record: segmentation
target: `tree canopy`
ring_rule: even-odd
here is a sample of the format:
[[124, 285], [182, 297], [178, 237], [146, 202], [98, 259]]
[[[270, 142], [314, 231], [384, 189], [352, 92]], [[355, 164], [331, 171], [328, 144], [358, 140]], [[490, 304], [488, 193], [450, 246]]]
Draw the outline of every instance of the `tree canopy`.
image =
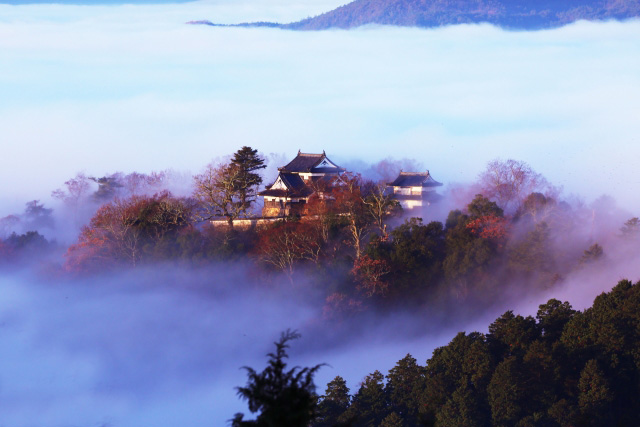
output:
[[340, 376], [328, 384], [326, 395], [321, 398], [322, 416], [310, 424], [315, 427], [332, 425], [373, 426], [533, 426], [556, 427], [616, 425], [640, 425], [640, 341], [640, 284], [622, 280], [612, 290], [597, 297], [592, 306], [581, 312], [573, 310], [570, 303], [552, 299], [540, 306], [535, 319], [507, 311], [490, 325], [488, 334], [459, 332], [448, 345], [436, 349], [423, 367], [410, 354], [403, 358], [385, 376], [377, 370], [366, 376], [355, 394], [349, 397], [346, 383]]

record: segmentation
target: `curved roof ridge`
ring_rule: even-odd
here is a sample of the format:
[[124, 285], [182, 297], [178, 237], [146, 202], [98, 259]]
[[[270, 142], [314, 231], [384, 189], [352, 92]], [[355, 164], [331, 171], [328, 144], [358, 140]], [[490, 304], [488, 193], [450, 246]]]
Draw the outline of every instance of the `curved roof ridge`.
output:
[[426, 170], [426, 172], [410, 172], [400, 171], [400, 175], [413, 176], [429, 176], [430, 174], [429, 170]]
[[413, 187], [417, 186], [428, 187], [442, 186], [443, 184], [435, 180], [430, 174], [429, 169], [425, 172], [407, 172], [401, 171], [397, 177], [394, 181], [388, 184], [389, 186], [400, 187]]
[[[340, 171], [344, 170], [328, 159], [324, 150], [321, 154], [317, 153], [302, 153], [299, 149], [297, 156], [286, 165], [277, 169], [280, 171], [289, 172], [309, 172], [318, 166], [325, 160], [335, 166]], [[331, 171], [323, 171], [327, 173]]]

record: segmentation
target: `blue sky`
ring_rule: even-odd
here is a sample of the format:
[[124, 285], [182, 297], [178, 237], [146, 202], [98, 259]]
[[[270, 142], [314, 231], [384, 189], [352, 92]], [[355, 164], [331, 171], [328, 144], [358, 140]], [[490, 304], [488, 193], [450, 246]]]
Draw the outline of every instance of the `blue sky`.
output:
[[51, 4], [74, 5], [111, 5], [134, 4], [134, 5], [141, 4], [167, 4], [186, 3], [190, 1], [196, 1], [194, 0], [56, 0], [58, 1], [50, 0], [2, 0], [0, 4], [19, 5], [42, 4]]

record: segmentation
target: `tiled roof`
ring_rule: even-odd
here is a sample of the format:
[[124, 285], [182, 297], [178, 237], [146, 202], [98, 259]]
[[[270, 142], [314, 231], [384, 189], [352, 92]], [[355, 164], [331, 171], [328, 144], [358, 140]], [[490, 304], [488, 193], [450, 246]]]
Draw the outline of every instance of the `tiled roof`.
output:
[[305, 197], [309, 195], [313, 192], [311, 188], [309, 188], [298, 174], [294, 173], [280, 172], [279, 177], [288, 189], [272, 189], [271, 186], [258, 194], [261, 196], [288, 197]]
[[299, 174], [281, 172], [279, 175], [282, 179], [286, 186], [291, 190], [299, 190], [306, 186]]
[[434, 180], [430, 175], [429, 170], [424, 173], [408, 172], [400, 172], [399, 176], [391, 183], [387, 184], [390, 186], [397, 187], [415, 187], [419, 186], [424, 187], [431, 187], [442, 186], [443, 184]]
[[[279, 168], [280, 173], [274, 184], [268, 187], [257, 195], [263, 196], [280, 197], [309, 197], [314, 191], [315, 185], [308, 185], [310, 182], [306, 182], [301, 178], [300, 173], [305, 173], [328, 174], [323, 176], [319, 175], [313, 176], [310, 181], [317, 185], [318, 181], [329, 180], [334, 177], [337, 172], [342, 172], [346, 169], [331, 166], [335, 164], [328, 159], [324, 152], [321, 154], [314, 154], [302, 153], [299, 151], [297, 156], [290, 162], [286, 166]], [[280, 185], [276, 186], [279, 188], [273, 188], [278, 181], [283, 182], [285, 189]]]
[[[282, 171], [302, 173], [306, 172], [325, 173], [337, 172], [335, 168], [325, 167], [315, 168], [315, 166], [320, 164], [325, 159], [332, 163], [326, 156], [324, 152], [321, 154], [302, 153], [299, 151], [297, 156], [285, 166], [278, 169]], [[345, 169], [337, 167], [341, 173]]]

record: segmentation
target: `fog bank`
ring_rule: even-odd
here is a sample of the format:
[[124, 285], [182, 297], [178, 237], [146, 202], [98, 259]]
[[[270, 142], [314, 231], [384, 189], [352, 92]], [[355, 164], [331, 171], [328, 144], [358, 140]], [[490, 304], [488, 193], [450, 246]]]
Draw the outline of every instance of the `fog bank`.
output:
[[290, 364], [308, 366], [327, 362], [315, 378], [319, 393], [335, 375], [343, 376], [354, 393], [364, 376], [376, 369], [385, 372], [409, 352], [423, 365], [433, 349], [449, 342], [458, 331], [487, 331], [488, 324], [509, 308], [522, 315], [535, 315], [538, 306], [553, 297], [570, 301], [576, 309], [585, 309], [599, 293], [610, 289], [622, 278], [640, 279], [640, 266], [637, 253], [611, 251], [608, 263], [577, 271], [557, 287], [546, 292], [528, 292], [516, 286], [517, 292], [479, 315], [469, 318], [447, 316], [437, 312], [400, 312], [361, 319], [352, 323], [320, 323], [321, 307], [311, 301], [302, 281], [293, 288], [251, 276], [241, 263], [186, 270], [174, 264], [84, 280], [46, 280], [27, 273], [0, 276], [1, 316], [0, 411], [7, 426], [39, 425], [46, 420], [47, 425], [176, 426], [222, 425], [238, 411], [247, 412], [245, 404], [236, 398], [234, 387], [246, 384], [246, 375], [239, 367], [249, 365], [261, 371], [279, 333], [288, 328], [298, 329], [304, 337], [292, 343]]
[[[285, 20], [289, 4], [196, 2], [183, 4], [148, 6], [0, 6], [0, 48], [3, 52], [2, 97], [0, 101], [0, 125], [4, 130], [5, 152], [0, 161], [1, 200], [17, 203], [26, 192], [41, 200], [79, 170], [98, 177], [106, 173], [171, 169], [196, 172], [213, 157], [229, 154], [244, 144], [291, 159], [297, 151], [326, 152], [338, 163], [359, 160], [373, 162], [388, 156], [416, 159], [444, 183], [473, 180], [488, 161], [497, 157], [522, 159], [568, 193], [587, 194], [591, 199], [607, 192], [631, 211], [640, 211], [634, 189], [640, 184], [634, 161], [638, 153], [640, 98], [640, 22], [579, 23], [555, 30], [534, 32], [506, 32], [483, 24], [431, 29], [368, 27], [350, 31], [296, 32], [267, 29], [218, 28], [184, 25], [187, 19]], [[315, 3], [297, 15], [309, 14], [328, 5]]]

